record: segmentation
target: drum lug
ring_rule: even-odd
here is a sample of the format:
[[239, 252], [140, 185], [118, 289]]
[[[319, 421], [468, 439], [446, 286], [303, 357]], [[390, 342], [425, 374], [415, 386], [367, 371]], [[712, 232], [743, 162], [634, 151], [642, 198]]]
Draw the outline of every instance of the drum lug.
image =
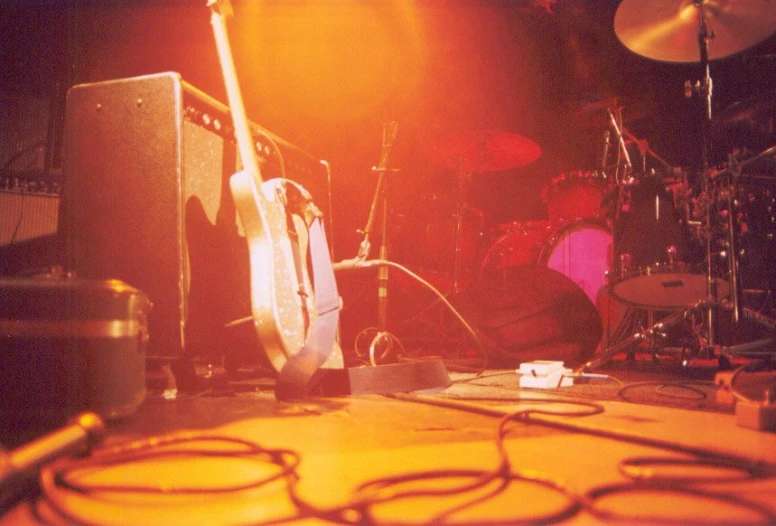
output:
[[629, 253], [623, 253], [619, 255], [618, 268], [618, 279], [625, 279], [630, 273], [632, 262], [632, 255]]
[[674, 245], [670, 245], [666, 248], [666, 252], [668, 259], [668, 264], [671, 269], [675, 268], [676, 264], [677, 247]]

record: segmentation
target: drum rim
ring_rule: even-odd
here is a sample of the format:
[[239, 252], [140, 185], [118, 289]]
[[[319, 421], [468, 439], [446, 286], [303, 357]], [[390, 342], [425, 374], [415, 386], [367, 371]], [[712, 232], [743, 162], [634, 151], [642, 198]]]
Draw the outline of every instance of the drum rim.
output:
[[[706, 276], [702, 273], [671, 271], [651, 273], [641, 274], [637, 276], [632, 276], [627, 278], [614, 281], [608, 280], [606, 288], [611, 297], [629, 306], [649, 310], [679, 310], [689, 308], [696, 302], [705, 298], [699, 298], [692, 302], [680, 304], [669, 304], [665, 303], [659, 304], [636, 301], [627, 298], [616, 292], [616, 287], [629, 281], [632, 282], [638, 278], [671, 274], [677, 274], [687, 276], [699, 277], [705, 280]], [[727, 288], [721, 296], [726, 296], [729, 292], [729, 281], [723, 278], [719, 277], [714, 279], [717, 283], [717, 289], [723, 291], [723, 286]]]

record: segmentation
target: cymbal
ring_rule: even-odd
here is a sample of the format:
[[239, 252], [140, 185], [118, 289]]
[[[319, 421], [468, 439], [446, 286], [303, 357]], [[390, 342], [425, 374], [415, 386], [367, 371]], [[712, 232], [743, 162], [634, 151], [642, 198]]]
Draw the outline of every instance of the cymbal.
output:
[[736, 102], [729, 106], [717, 115], [713, 120], [715, 125], [719, 126], [723, 126], [727, 124], [736, 124], [740, 123], [753, 122], [762, 116], [771, 117], [776, 113], [776, 91], [771, 91], [766, 93], [761, 94]]
[[623, 122], [629, 123], [637, 121], [654, 113], [657, 109], [657, 104], [653, 98], [641, 97], [632, 101], [624, 102], [617, 96], [604, 99], [587, 104], [575, 112], [572, 118], [574, 123], [578, 126], [589, 128], [604, 128], [610, 125], [609, 111], [616, 115], [618, 111], [622, 111], [622, 118]]
[[712, 121], [711, 128], [712, 132], [719, 137], [744, 141], [744, 145], [756, 148], [776, 142], [776, 91], [770, 91], [733, 103], [715, 116]]
[[771, 0], [701, 0], [702, 8], [696, 7], [694, 0], [623, 0], [617, 9], [614, 19], [614, 30], [620, 41], [632, 51], [645, 57], [661, 61], [684, 63], [700, 62], [699, 31], [702, 11], [705, 15], [706, 25], [713, 38], [709, 38], [708, 55], [710, 60], [723, 58], [743, 51], [761, 42], [776, 32], [776, 11]]
[[530, 139], [521, 135], [492, 130], [471, 130], [463, 132], [450, 133], [436, 141], [426, 152], [431, 161], [448, 169], [461, 170], [468, 173], [480, 173], [507, 170], [526, 166], [537, 160], [541, 154], [541, 149], [537, 143]]

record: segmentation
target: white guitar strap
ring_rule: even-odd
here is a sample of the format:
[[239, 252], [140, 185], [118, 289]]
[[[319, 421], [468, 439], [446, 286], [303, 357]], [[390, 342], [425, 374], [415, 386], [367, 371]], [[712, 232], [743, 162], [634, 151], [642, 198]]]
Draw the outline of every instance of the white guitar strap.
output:
[[316, 310], [318, 314], [311, 326], [309, 336], [303, 349], [297, 354], [290, 356], [278, 375], [275, 388], [276, 399], [280, 401], [301, 400], [308, 398], [316, 389], [323, 375], [316, 374], [328, 358], [334, 347], [339, 321], [339, 296], [324, 227], [320, 215], [315, 215], [309, 227], [309, 244]]
[[[339, 322], [339, 296], [333, 267], [321, 215], [314, 206], [308, 192], [298, 185], [286, 180], [288, 190], [297, 189], [301, 194], [290, 197], [301, 198], [308, 204], [306, 221], [309, 225], [309, 243], [317, 318], [312, 323], [308, 339], [303, 349], [289, 358], [278, 374], [275, 387], [275, 398], [280, 401], [294, 401], [305, 400], [312, 396], [339, 396], [351, 394], [363, 394], [409, 392], [424, 389], [441, 389], [451, 384], [443, 360], [439, 358], [369, 367], [356, 367], [340, 369], [321, 368], [333, 350]], [[292, 207], [299, 210], [298, 204]]]

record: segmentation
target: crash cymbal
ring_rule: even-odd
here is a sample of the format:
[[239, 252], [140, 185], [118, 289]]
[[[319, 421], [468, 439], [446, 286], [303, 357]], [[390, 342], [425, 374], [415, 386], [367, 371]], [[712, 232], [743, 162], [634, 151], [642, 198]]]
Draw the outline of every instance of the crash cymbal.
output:
[[609, 112], [615, 115], [621, 110], [623, 123], [631, 123], [653, 114], [657, 109], [657, 104], [654, 99], [647, 96], [635, 98], [633, 101], [624, 101], [617, 97], [611, 97], [587, 104], [573, 114], [573, 122], [578, 126], [589, 128], [604, 128], [610, 125], [610, 121]]
[[698, 4], [702, 4], [702, 9], [692, 0], [623, 0], [617, 9], [614, 19], [614, 28], [618, 38], [627, 48], [640, 55], [660, 61], [685, 63], [700, 62], [699, 31], [702, 10], [705, 14], [706, 25], [712, 36], [708, 45], [708, 56], [711, 61], [741, 52], [761, 42], [776, 32], [776, 12], [772, 0], [697, 0]]
[[541, 148], [532, 140], [521, 135], [492, 130], [471, 130], [462, 132], [450, 133], [435, 141], [426, 151], [430, 160], [436, 164], [452, 170], [462, 170], [468, 173], [480, 173], [507, 170], [526, 166], [537, 160], [541, 154]]

